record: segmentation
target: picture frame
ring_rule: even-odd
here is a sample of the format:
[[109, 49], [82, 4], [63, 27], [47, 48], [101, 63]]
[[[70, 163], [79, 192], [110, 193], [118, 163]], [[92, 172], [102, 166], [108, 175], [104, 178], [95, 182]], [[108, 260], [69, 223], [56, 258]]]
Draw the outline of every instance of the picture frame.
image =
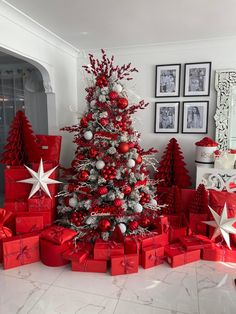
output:
[[186, 101], [188, 102], [183, 102], [182, 125], [182, 133], [195, 134], [200, 133], [204, 134], [207, 133], [208, 129], [208, 117], [209, 105], [209, 101]]
[[179, 131], [179, 112], [180, 102], [156, 102], [155, 105], [155, 114], [154, 129], [154, 133], [178, 133]]
[[167, 64], [165, 65], [156, 65], [155, 89], [155, 96], [156, 98], [167, 97], [179, 97], [180, 95], [180, 84], [181, 68], [181, 64]]
[[185, 97], [200, 96], [208, 96], [210, 95], [210, 91], [211, 69], [211, 62], [201, 62], [197, 63], [185, 63], [184, 68], [184, 93], [183, 93]]

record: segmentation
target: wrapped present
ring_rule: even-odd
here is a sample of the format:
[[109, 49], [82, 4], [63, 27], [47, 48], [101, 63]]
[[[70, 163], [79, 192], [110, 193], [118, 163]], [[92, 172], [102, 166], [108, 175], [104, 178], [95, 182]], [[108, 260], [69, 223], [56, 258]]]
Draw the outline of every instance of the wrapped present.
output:
[[48, 228], [44, 230], [41, 234], [41, 238], [42, 238], [53, 243], [60, 245], [70, 240], [76, 236], [77, 234], [77, 232], [71, 229], [63, 227], [61, 226], [53, 225]]
[[87, 272], [106, 273], [107, 271], [107, 261], [105, 260], [96, 260], [92, 257], [94, 256], [89, 256], [82, 262], [72, 260], [72, 271]]
[[168, 215], [169, 225], [169, 242], [172, 243], [179, 241], [179, 238], [183, 237], [187, 235], [187, 221], [184, 215]]
[[112, 256], [111, 261], [111, 275], [116, 275], [127, 274], [136, 273], [138, 272], [139, 260], [138, 255], [136, 254], [131, 254], [127, 255], [124, 255]]
[[22, 199], [12, 200], [5, 199], [4, 206], [4, 207], [7, 211], [16, 212], [27, 212], [28, 210], [28, 206], [27, 201], [26, 199]]
[[111, 255], [123, 255], [124, 253], [124, 246], [123, 244], [111, 241], [104, 241], [99, 239], [95, 242], [94, 249], [94, 259], [99, 260], [109, 260], [111, 257]]
[[125, 254], [137, 254], [139, 255], [141, 251], [141, 238], [140, 240], [139, 236], [127, 236], [124, 241], [124, 250]]
[[157, 216], [155, 224], [158, 232], [159, 234], [164, 233], [168, 233], [169, 229], [169, 221], [167, 216], [162, 215], [158, 217]]
[[71, 244], [70, 241], [64, 243], [60, 245], [54, 243], [50, 241], [40, 238], [40, 256], [42, 263], [46, 265], [46, 266], [55, 267], [62, 266], [68, 264], [69, 262], [68, 260], [63, 258], [63, 253], [68, 249]]
[[2, 239], [7, 238], [12, 236], [12, 230], [5, 226], [4, 225], [5, 223], [9, 218], [12, 214], [11, 212], [8, 212], [4, 209], [0, 208], [0, 264], [2, 261]]
[[202, 213], [204, 214], [190, 213], [189, 214], [189, 234], [199, 234], [206, 235], [207, 233], [207, 228], [206, 224], [202, 223], [202, 221], [207, 221], [208, 219], [208, 214]]
[[142, 248], [153, 245], [156, 246], [164, 246], [168, 244], [168, 233], [164, 233], [158, 234], [158, 232], [155, 232], [155, 230], [148, 235], [144, 236], [142, 240], [141, 241]]
[[93, 245], [90, 243], [83, 242], [80, 242], [76, 243], [72, 243], [70, 247], [63, 253], [63, 258], [68, 260], [77, 262], [79, 263], [85, 260], [92, 251], [93, 249]]
[[180, 241], [186, 249], [187, 251], [196, 250], [200, 249], [200, 250], [204, 248], [211, 248], [212, 246], [212, 241], [208, 238], [204, 236], [198, 235], [194, 235], [196, 236], [188, 236], [181, 238], [180, 237]]
[[18, 236], [14, 236], [10, 238], [6, 238], [2, 240], [3, 258], [3, 265], [4, 269], [8, 269], [19, 266], [36, 262], [40, 260], [39, 251], [39, 233], [33, 233], [26, 235]]
[[203, 254], [202, 259], [205, 260], [212, 261], [216, 261], [227, 262], [236, 263], [236, 247], [232, 247], [231, 251], [227, 246], [226, 246], [219, 243], [213, 243], [211, 247], [205, 248], [203, 250]]
[[200, 250], [187, 251], [181, 243], [177, 243], [173, 244], [166, 246], [164, 250], [166, 255], [168, 264], [172, 265], [171, 266], [171, 267], [175, 267], [183, 265], [189, 263], [200, 260]]
[[142, 249], [142, 262], [141, 264], [143, 268], [150, 268], [158, 265], [163, 263], [164, 259], [164, 248], [163, 246], [157, 247], [149, 246]]
[[43, 195], [41, 196], [34, 196], [31, 198], [27, 200], [28, 208], [29, 212], [46, 212], [55, 211], [54, 200], [49, 197]]
[[44, 226], [43, 221], [43, 216], [41, 215], [37, 215], [33, 214], [25, 216], [23, 215], [16, 217], [16, 222], [15, 220], [16, 228], [16, 234], [22, 234], [29, 233], [42, 230]]
[[27, 169], [23, 166], [9, 166], [5, 168], [4, 173], [5, 181], [4, 179], [5, 185], [5, 199], [10, 200], [22, 200], [27, 199], [30, 193], [32, 187], [30, 184], [26, 184], [19, 182], [18, 181], [32, 177], [30, 175], [30, 174]]
[[33, 156], [32, 160], [30, 161], [35, 162], [39, 162], [41, 158], [45, 161], [53, 162], [57, 165], [59, 163], [61, 147], [61, 142], [62, 138], [61, 136], [43, 135], [36, 135], [37, 140], [37, 144], [39, 145], [41, 153], [40, 156]]

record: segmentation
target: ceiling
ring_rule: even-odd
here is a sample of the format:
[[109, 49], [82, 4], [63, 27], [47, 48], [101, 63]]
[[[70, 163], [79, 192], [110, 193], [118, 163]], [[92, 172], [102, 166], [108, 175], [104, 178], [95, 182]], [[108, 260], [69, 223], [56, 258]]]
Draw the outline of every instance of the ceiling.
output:
[[82, 49], [107, 48], [129, 46], [143, 45], [160, 43], [203, 39], [236, 35], [236, 0], [230, 0], [139, 0], [42, 0], [38, 1], [26, 0], [8, 0], [7, 2], [22, 11], [33, 19], [77, 48]]

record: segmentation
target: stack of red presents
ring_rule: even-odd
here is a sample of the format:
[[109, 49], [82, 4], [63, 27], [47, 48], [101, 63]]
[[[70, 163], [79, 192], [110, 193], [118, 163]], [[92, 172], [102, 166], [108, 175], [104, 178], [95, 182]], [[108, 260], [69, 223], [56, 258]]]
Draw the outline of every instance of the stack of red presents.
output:
[[[58, 185], [54, 184], [47, 185], [52, 198], [39, 191], [30, 198], [29, 197], [32, 185], [19, 182], [18, 181], [30, 178], [32, 177], [27, 169], [23, 166], [6, 166], [4, 173], [5, 179], [5, 200], [4, 209], [0, 209], [0, 262], [3, 262], [4, 269], [8, 269], [14, 267], [35, 262], [40, 260], [39, 247], [39, 237], [42, 230], [46, 227], [51, 225], [55, 219], [56, 211], [56, 200], [55, 196], [58, 192]], [[36, 135], [45, 172], [57, 166], [59, 162], [61, 143], [61, 136]], [[29, 167], [38, 173], [39, 165], [39, 155], [36, 160], [31, 160]], [[50, 176], [51, 179], [57, 179], [57, 168]]]

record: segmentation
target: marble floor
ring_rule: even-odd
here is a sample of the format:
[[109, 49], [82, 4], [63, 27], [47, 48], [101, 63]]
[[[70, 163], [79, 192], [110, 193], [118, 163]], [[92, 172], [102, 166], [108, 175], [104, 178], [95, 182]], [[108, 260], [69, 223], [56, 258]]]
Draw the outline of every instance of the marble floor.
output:
[[137, 274], [118, 276], [113, 277], [108, 274], [101, 274], [72, 272], [69, 265], [64, 267], [54, 268], [47, 267], [40, 263], [36, 263], [5, 271], [0, 268], [0, 314], [24, 313], [37, 314], [49, 314], [53, 313], [70, 314], [84, 313], [91, 314], [98, 313], [143, 314], [147, 313], [154, 314], [170, 314], [193, 313], [205, 314], [236, 313], [236, 287], [234, 281], [236, 277], [236, 264], [230, 264], [200, 261], [173, 269], [166, 264], [147, 270], [141, 268]]

